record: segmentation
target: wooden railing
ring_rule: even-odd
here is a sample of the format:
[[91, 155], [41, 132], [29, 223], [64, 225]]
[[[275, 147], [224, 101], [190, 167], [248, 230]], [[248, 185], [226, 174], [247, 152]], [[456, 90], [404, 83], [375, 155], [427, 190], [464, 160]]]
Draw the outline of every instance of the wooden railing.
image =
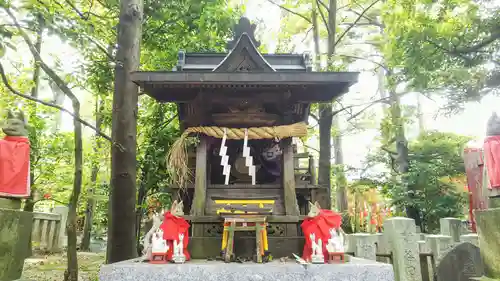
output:
[[[316, 162], [313, 156], [308, 153], [294, 153], [294, 169], [296, 178], [296, 182], [300, 183], [301, 182], [306, 182], [313, 186], [317, 184], [316, 167]], [[302, 164], [300, 159], [307, 159], [306, 165]]]

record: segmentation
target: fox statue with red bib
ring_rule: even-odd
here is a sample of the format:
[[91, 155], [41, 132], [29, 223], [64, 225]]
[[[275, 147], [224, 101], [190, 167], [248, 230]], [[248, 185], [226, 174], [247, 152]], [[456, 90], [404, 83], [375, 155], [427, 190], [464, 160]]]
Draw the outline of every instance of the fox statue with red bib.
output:
[[30, 194], [30, 182], [29, 178], [30, 170], [30, 144], [29, 144], [27, 127], [24, 115], [22, 112], [15, 114], [9, 110], [6, 122], [2, 125], [2, 130], [5, 134], [4, 138], [0, 140], [0, 197], [15, 198], [27, 198]]
[[[305, 239], [305, 243], [302, 258], [306, 261], [315, 263], [322, 262], [320, 263], [328, 262], [329, 252], [327, 248], [328, 244], [327, 242], [332, 239], [332, 230], [341, 230], [341, 215], [330, 210], [322, 209], [318, 203], [313, 204], [309, 202], [310, 210], [307, 218], [305, 218], [301, 226]], [[321, 261], [317, 261], [318, 257]]]

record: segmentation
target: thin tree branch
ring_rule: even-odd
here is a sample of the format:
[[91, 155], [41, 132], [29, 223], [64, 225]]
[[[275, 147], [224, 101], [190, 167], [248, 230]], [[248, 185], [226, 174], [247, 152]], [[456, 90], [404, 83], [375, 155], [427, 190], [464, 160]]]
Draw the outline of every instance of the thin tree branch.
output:
[[438, 49], [446, 53], [459, 58], [463, 59], [465, 62], [470, 63], [471, 61], [471, 59], [466, 56], [462, 53], [455, 53], [448, 49], [433, 41], [429, 39], [424, 40]]
[[461, 54], [477, 52], [481, 49], [489, 45], [499, 39], [500, 39], [500, 25], [489, 37], [485, 38], [480, 42], [474, 45], [468, 47], [458, 48], [449, 51], [449, 52], [454, 53]]
[[267, 1], [276, 6], [277, 6], [286, 11], [300, 17], [305, 20], [309, 23], [312, 23], [311, 19], [310, 19], [303, 15], [292, 10], [281, 5], [277, 3], [272, 0], [269, 0]]
[[349, 26], [339, 37], [335, 43], [334, 46], [335, 47], [340, 43], [343, 38], [363, 17], [365, 13], [369, 11], [372, 7], [380, 1], [381, 0], [375, 0], [375, 1], [362, 11], [362, 12], [358, 17], [353, 23], [353, 25]]
[[[16, 18], [12, 13], [8, 7], [4, 7], [4, 9], [16, 26], [19, 33], [29, 48], [31, 53], [40, 66], [43, 70], [56, 84], [60, 89], [67, 97], [71, 99], [73, 106], [75, 111], [80, 109], [80, 104], [78, 99], [72, 91], [64, 81], [42, 60], [41, 56], [36, 49], [34, 45], [31, 41], [29, 37], [20, 26]], [[82, 124], [93, 129], [97, 133], [101, 136], [109, 141], [114, 145], [116, 145], [119, 150], [124, 151], [124, 147], [120, 144], [113, 141], [110, 137], [106, 135], [89, 123], [81, 119], [79, 115], [68, 111], [62, 107], [53, 107], [66, 112], [72, 116], [76, 120]], [[2, 66], [2, 79], [4, 83], [7, 82], [10, 86]], [[51, 106], [51, 103], [47, 103], [37, 99], [34, 100], [29, 98], [28, 99], [35, 101], [48, 106]], [[23, 97], [23, 94], [10, 87], [10, 90], [16, 92], [20, 94], [19, 96]]]
[[388, 70], [388, 68], [384, 65], [382, 63], [376, 62], [376, 61], [365, 58], [352, 55], [342, 54], [335, 54], [338, 56], [343, 57], [356, 59], [360, 60], [364, 60], [372, 63], [384, 69], [384, 70]]
[[101, 43], [99, 43], [89, 36], [87, 35], [84, 36], [91, 42], [102, 52], [107, 56], [110, 61], [114, 62], [115, 60], [115, 59], [111, 53], [109, 53], [108, 49], [107, 49], [99, 44]]
[[357, 24], [351, 23], [342, 23], [338, 24], [341, 25], [349, 27], [353, 27], [358, 26], [358, 27], [363, 26], [372, 26], [379, 27], [379, 26], [374, 24], [370, 22], [358, 22]]
[[307, 38], [309, 34], [313, 29], [313, 27], [310, 27], [306, 32], [306, 33], [303, 40], [300, 42], [304, 42]]
[[63, 107], [49, 102], [44, 101], [34, 97], [22, 93], [13, 88], [8, 79], [4, 70], [3, 66], [0, 61], [0, 75], [4, 85], [15, 95], [35, 102], [46, 106], [54, 108], [67, 113], [79, 122], [95, 131], [100, 136], [109, 141], [113, 143], [112, 139], [94, 126], [86, 121], [80, 118], [75, 115], [70, 111]]
[[57, 85], [61, 90], [63, 92], [68, 96], [74, 104], [79, 104], [78, 98], [76, 97], [68, 86], [49, 66], [42, 60], [41, 56], [36, 49], [33, 43], [29, 37], [19, 24], [16, 18], [8, 7], [4, 7], [4, 9], [16, 26], [19, 33], [24, 40], [28, 46], [30, 51], [34, 57], [36, 62], [39, 62], [40, 66], [44, 71]]
[[[384, 26], [385, 25], [381, 23], [376, 20], [373, 19], [365, 15], [363, 15], [355, 10], [351, 9], [347, 10], [349, 11], [359, 16], [360, 16], [365, 19], [371, 24], [380, 28], [383, 28]], [[361, 4], [360, 6], [359, 4], [358, 6], [362, 8]]]
[[320, 153], [319, 149], [312, 147], [308, 145], [303, 142], [302, 141], [303, 146], [309, 149], [316, 151], [318, 153]]
[[319, 119], [315, 114], [311, 113], [308, 115], [316, 121], [319, 122]]
[[[317, 9], [322, 19], [323, 23], [327, 30], [328, 35], [329, 34], [332, 34], [330, 28], [328, 24], [328, 22], [320, 6], [321, 4], [319, 5], [317, 5]], [[324, 4], [323, 4], [328, 11], [330, 9]], [[316, 0], [317, 3], [319, 4], [320, 0]], [[335, 32], [334, 30], [333, 32]]]
[[322, 6], [326, 9], [328, 10], [329, 8], [324, 2], [320, 0], [316, 0], [317, 3], [319, 4], [318, 7], [321, 6]]

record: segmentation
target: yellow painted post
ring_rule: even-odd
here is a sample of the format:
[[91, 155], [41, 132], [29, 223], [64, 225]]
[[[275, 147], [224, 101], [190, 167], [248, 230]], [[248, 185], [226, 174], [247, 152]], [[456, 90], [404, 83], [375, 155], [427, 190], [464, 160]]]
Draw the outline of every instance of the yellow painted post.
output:
[[224, 223], [223, 233], [222, 242], [221, 250], [223, 251], [225, 250], [227, 246], [228, 226], [227, 227]]
[[268, 246], [267, 229], [267, 224], [265, 223], [263, 228], [262, 231], [262, 237], [264, 249], [264, 251], [268, 251]]

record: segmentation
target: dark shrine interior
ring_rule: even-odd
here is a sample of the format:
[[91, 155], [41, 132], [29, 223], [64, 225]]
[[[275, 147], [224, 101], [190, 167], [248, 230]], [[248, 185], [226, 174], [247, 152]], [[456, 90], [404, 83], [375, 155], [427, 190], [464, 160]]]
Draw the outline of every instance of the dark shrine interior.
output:
[[[250, 148], [250, 153], [253, 159], [253, 163], [256, 167], [256, 184], [274, 184], [280, 182], [282, 159], [281, 155], [282, 151], [280, 143], [273, 140], [249, 140], [248, 145]], [[230, 184], [251, 184], [251, 177], [247, 175], [248, 169], [245, 165], [245, 159], [243, 156], [243, 140], [226, 140], [227, 152], [231, 168]], [[221, 139], [213, 139], [210, 146], [209, 153], [210, 184], [224, 184], [225, 178], [221, 164], [221, 156], [219, 155], [221, 142]]]

